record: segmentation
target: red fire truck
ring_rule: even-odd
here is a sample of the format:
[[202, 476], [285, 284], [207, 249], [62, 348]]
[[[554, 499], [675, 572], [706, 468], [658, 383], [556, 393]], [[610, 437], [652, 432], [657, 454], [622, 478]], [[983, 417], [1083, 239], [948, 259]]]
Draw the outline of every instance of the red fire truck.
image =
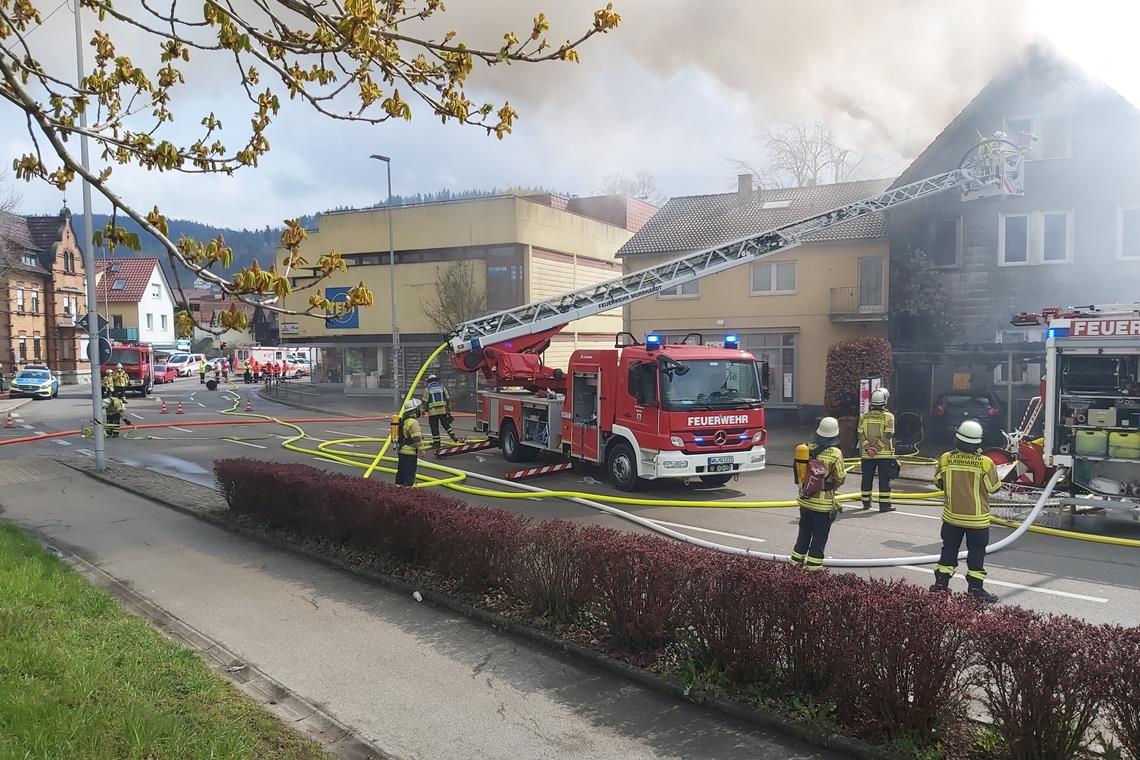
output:
[[121, 363], [128, 377], [128, 390], [144, 397], [150, 394], [154, 380], [154, 357], [152, 347], [148, 344], [123, 342], [112, 343], [112, 349], [108, 360], [100, 366], [101, 374], [114, 369]]
[[764, 469], [766, 438], [761, 374], [752, 356], [740, 350], [734, 336], [725, 336], [723, 348], [703, 345], [703, 340], [670, 345], [651, 333], [642, 344], [627, 333], [619, 334], [613, 349], [575, 351], [566, 370], [544, 366], [542, 356], [552, 337], [573, 320], [608, 311], [667, 289], [797, 247], [808, 235], [948, 190], [962, 189], [965, 199], [1022, 194], [1023, 148], [1001, 136], [977, 144], [958, 168], [780, 228], [698, 252], [605, 282], [458, 324], [449, 338], [452, 365], [462, 372], [480, 372], [494, 389], [480, 393], [476, 426], [500, 446], [509, 461], [531, 460], [542, 450], [604, 465], [614, 483], [623, 490], [634, 490], [644, 479], [675, 478], [721, 484], [740, 473]]

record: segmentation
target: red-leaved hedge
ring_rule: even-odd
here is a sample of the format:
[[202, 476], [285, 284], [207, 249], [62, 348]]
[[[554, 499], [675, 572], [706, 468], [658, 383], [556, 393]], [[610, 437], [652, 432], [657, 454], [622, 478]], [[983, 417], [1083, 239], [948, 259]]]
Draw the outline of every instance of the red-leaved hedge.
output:
[[805, 698], [827, 707], [847, 733], [880, 743], [936, 749], [945, 757], [986, 757], [971, 751], [971, 715], [987, 714], [998, 739], [1000, 757], [1023, 759], [1080, 757], [1099, 731], [1108, 731], [1134, 760], [1140, 760], [1140, 629], [1094, 626], [1071, 618], [1047, 616], [1006, 605], [982, 611], [966, 597], [933, 595], [916, 586], [840, 573], [811, 573], [758, 559], [723, 556], [667, 539], [556, 520], [544, 522], [500, 510], [469, 505], [432, 490], [406, 488], [303, 466], [243, 459], [218, 460], [215, 475], [231, 509], [266, 524], [368, 550], [431, 572], [437, 582], [475, 594], [504, 593], [541, 621], [586, 625], [609, 651], [677, 662], [678, 654], [703, 672], [719, 672], [728, 684], [744, 692]]

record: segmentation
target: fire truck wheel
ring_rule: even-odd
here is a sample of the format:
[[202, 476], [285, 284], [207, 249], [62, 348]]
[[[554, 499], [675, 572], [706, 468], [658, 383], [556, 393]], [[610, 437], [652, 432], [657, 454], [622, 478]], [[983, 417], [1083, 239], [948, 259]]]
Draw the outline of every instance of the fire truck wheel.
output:
[[500, 446], [506, 459], [510, 462], [515, 463], [533, 461], [538, 453], [532, 447], [521, 445], [516, 427], [511, 420], [504, 422], [500, 432]]
[[721, 474], [700, 476], [701, 482], [706, 485], [716, 487], [720, 487], [726, 485], [732, 478], [734, 474], [729, 473], [725, 474]]
[[635, 491], [641, 482], [637, 474], [635, 453], [628, 443], [621, 441], [614, 444], [609, 448], [607, 456], [607, 468], [610, 478], [618, 489], [627, 492]]

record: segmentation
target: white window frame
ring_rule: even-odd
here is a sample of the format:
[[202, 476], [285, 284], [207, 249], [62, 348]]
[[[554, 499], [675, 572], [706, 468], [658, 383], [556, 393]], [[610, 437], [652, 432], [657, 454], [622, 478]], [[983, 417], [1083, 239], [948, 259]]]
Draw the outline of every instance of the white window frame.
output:
[[154, 320], [154, 313], [146, 313], [146, 330], [153, 330]]
[[[749, 267], [749, 284], [751, 296], [770, 296], [793, 295], [797, 293], [797, 289], [785, 290], [778, 290], [777, 287], [778, 278], [777, 271], [778, 266], [782, 264], [793, 266], [793, 275], [798, 289], [798, 269], [796, 261], [786, 261], [774, 262], [762, 261], [752, 263]], [[766, 265], [771, 267], [769, 282], [771, 290], [758, 291], [753, 289], [754, 280], [753, 273], [755, 266]]]
[[151, 293], [152, 299], [156, 299], [156, 300], [161, 298], [161, 285], [158, 283], [151, 283]]
[[1124, 226], [1123, 225], [1125, 213], [1130, 211], [1140, 213], [1140, 206], [1122, 206], [1117, 208], [1116, 252], [1116, 257], [1117, 261], [1126, 262], [1140, 262], [1140, 255], [1132, 256], [1127, 256], [1124, 254], [1123, 237]]
[[[1048, 266], [1072, 264], [1074, 260], [1074, 213], [1072, 209], [1052, 209], [1038, 211], [998, 214], [998, 267]], [[1066, 217], [1066, 258], [1061, 260], [1044, 260], [1044, 217], [1063, 213]], [[1007, 262], [1005, 247], [1006, 218], [1027, 217], [1027, 261]]]
[[17, 312], [21, 314], [25, 312], [25, 294], [23, 288], [16, 288], [16, 300]]
[[[1039, 148], [1036, 142], [1031, 146], [1025, 157], [1025, 161], [1039, 161], [1064, 160], [1072, 158], [1072, 117], [1067, 115], [1061, 115], [1057, 118], [1064, 118], [1067, 122], [1066, 138], [1064, 154], [1059, 156], [1043, 157], [1034, 154]], [[1046, 117], [1040, 114], [1017, 114], [1005, 116], [1003, 120], [1003, 128], [1009, 138], [1016, 143], [1019, 136], [1009, 132], [1008, 123], [1014, 121], [1029, 120], [1031, 124], [1030, 133], [1036, 137], [1042, 137], [1042, 123]]]
[[160, 320], [161, 330], [165, 332], [168, 328], [168, 322], [166, 314], [160, 314]]
[[[657, 299], [668, 300], [695, 299], [700, 298], [699, 285], [699, 280], [692, 280], [679, 286], [675, 286], [665, 290], [659, 291], [657, 295]], [[697, 289], [697, 293], [683, 293], [682, 288], [689, 285], [695, 285]]]

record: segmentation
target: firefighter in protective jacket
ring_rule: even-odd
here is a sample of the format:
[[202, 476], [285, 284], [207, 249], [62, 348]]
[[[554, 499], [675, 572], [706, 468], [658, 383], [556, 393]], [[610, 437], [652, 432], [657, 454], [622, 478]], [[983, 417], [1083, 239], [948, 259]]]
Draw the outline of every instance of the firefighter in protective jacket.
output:
[[460, 443], [461, 439], [455, 434], [451, 426], [453, 418], [450, 412], [450, 396], [448, 391], [435, 374], [430, 374], [428, 378], [423, 397], [423, 404], [427, 410], [429, 424], [432, 436], [432, 447], [437, 453], [441, 446], [440, 426], [446, 431], [453, 442]]
[[[820, 422], [815, 433], [808, 461], [804, 468], [804, 476], [800, 478], [800, 493], [797, 499], [800, 516], [798, 536], [790, 559], [791, 564], [805, 567], [810, 570], [822, 569], [825, 548], [831, 526], [839, 511], [835, 496], [836, 489], [843, 484], [845, 477], [842, 451], [838, 448], [839, 434], [838, 421], [832, 417], [825, 417]], [[812, 474], [819, 472], [818, 479]]]
[[395, 481], [397, 485], [414, 486], [418, 464], [418, 452], [424, 447], [422, 432], [418, 419], [422, 412], [422, 405], [419, 399], [408, 399], [403, 407], [399, 422], [399, 437], [397, 441], [398, 451], [398, 461], [397, 472]]
[[956, 436], [956, 449], [941, 456], [935, 469], [934, 484], [944, 492], [941, 556], [935, 570], [935, 584], [930, 587], [931, 592], [946, 592], [956, 570], [961, 542], [965, 539], [967, 550], [967, 581], [970, 595], [983, 602], [995, 602], [997, 597], [982, 587], [987, 576], [984, 563], [990, 523], [989, 497], [1001, 488], [1001, 481], [993, 461], [980, 453], [984, 430], [980, 423], [973, 419], [964, 421], [959, 427]]
[[884, 389], [876, 389], [870, 396], [870, 410], [861, 416], [858, 423], [858, 438], [861, 463], [861, 491], [862, 509], [869, 510], [872, 505], [872, 490], [877, 472], [878, 478], [879, 508], [881, 512], [894, 511], [891, 501], [891, 481], [897, 474], [897, 462], [894, 449], [895, 419], [893, 414], [886, 410], [888, 395]]

